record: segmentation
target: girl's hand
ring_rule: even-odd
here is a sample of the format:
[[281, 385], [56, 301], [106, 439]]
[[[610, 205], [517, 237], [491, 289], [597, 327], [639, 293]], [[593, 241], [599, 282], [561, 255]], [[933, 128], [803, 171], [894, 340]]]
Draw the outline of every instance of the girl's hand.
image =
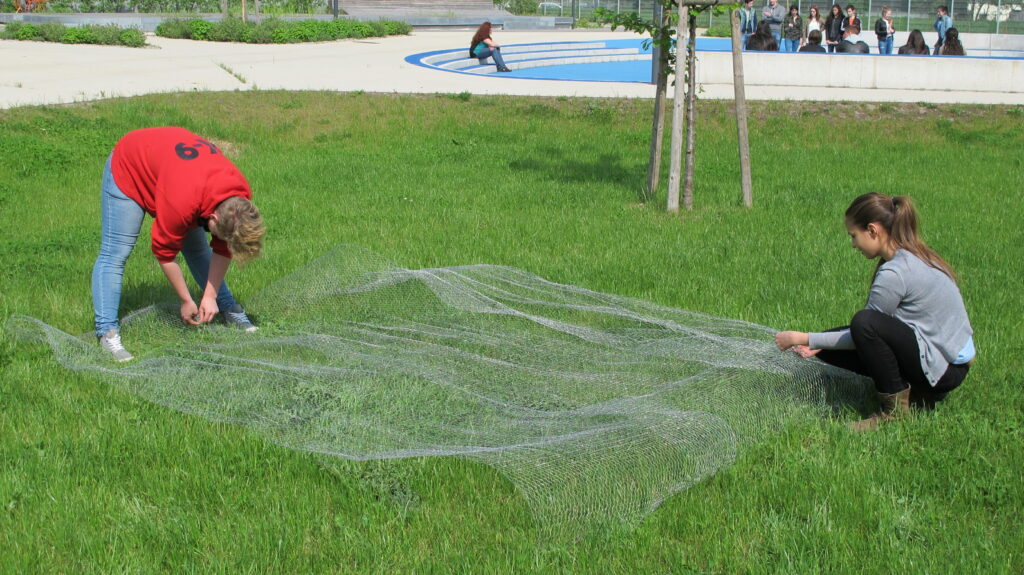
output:
[[808, 342], [808, 334], [804, 332], [790, 331], [782, 331], [775, 334], [775, 343], [780, 350], [787, 350], [796, 346], [801, 345], [806, 346]]
[[812, 349], [805, 345], [796, 345], [790, 349], [804, 358], [809, 358], [814, 356], [818, 354], [821, 350]]
[[198, 323], [202, 324], [209, 323], [219, 311], [219, 309], [215, 298], [204, 297], [202, 300], [198, 310]]
[[181, 303], [180, 310], [180, 316], [186, 324], [193, 325], [198, 325], [199, 322], [195, 320], [198, 315], [198, 309], [195, 303], [190, 299]]

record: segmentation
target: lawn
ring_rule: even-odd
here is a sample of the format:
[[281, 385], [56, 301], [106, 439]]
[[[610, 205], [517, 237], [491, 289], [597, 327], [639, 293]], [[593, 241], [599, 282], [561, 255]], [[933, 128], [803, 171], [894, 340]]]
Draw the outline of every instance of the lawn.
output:
[[[513, 266], [558, 282], [778, 328], [814, 329], [843, 324], [863, 303], [873, 264], [851, 249], [840, 216], [852, 198], [868, 190], [911, 195], [919, 207], [925, 239], [957, 269], [980, 355], [964, 386], [936, 409], [861, 436], [846, 430], [846, 416], [795, 423], [743, 449], [732, 466], [668, 500], [635, 528], [563, 541], [541, 541], [527, 506], [508, 481], [488, 466], [451, 457], [359, 462], [288, 450], [243, 429], [177, 413], [60, 366], [47, 346], [15, 342], [6, 331], [0, 344], [0, 559], [4, 572], [195, 573], [497, 572], [674, 573], [1018, 573], [1024, 571], [1024, 380], [1021, 288], [1024, 205], [1024, 108], [791, 102], [754, 103], [750, 114], [755, 207], [741, 207], [733, 120], [726, 102], [701, 102], [694, 212], [665, 214], [663, 192], [653, 202], [642, 202], [649, 131], [649, 101], [442, 95], [415, 96], [254, 91], [245, 93], [160, 95], [76, 105], [0, 110], [0, 278], [0, 316], [29, 315], [75, 335], [91, 330], [90, 275], [98, 246], [100, 174], [111, 146], [126, 130], [177, 124], [214, 139], [247, 176], [269, 224], [266, 257], [229, 276], [241, 301], [340, 244], [361, 245], [406, 268], [486, 263]], [[142, 238], [126, 272], [122, 312], [175, 299]]]

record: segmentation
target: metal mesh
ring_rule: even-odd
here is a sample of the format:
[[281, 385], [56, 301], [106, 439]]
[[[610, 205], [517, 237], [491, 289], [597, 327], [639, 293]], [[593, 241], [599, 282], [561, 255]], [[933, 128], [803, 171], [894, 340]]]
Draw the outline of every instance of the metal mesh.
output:
[[174, 305], [151, 306], [127, 317], [121, 329], [125, 344], [139, 359], [126, 365], [114, 365], [87, 336], [74, 337], [32, 318], [14, 317], [7, 326], [22, 337], [46, 341], [64, 366], [86, 372], [148, 400], [217, 421], [239, 423], [286, 447], [359, 460], [431, 456], [466, 456], [495, 467], [512, 482], [531, 507], [539, 527], [551, 536], [616, 525], [633, 525], [673, 493], [692, 485], [733, 461], [741, 447], [798, 418], [823, 416], [840, 404], [861, 405], [869, 389], [858, 376], [774, 348], [769, 328], [550, 282], [515, 268], [484, 265], [414, 270], [397, 268], [367, 250], [343, 246], [271, 285], [247, 302], [262, 330], [250, 335], [219, 326], [183, 328]]

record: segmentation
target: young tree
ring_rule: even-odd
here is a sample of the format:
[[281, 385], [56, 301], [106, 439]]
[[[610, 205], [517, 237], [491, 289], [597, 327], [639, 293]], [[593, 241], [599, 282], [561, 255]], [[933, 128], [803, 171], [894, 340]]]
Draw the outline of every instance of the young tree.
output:
[[[672, 151], [667, 210], [673, 212], [679, 211], [679, 176], [683, 142], [683, 124], [686, 129], [686, 150], [684, 203], [688, 210], [692, 208], [693, 177], [695, 162], [696, 61], [695, 52], [696, 17], [706, 9], [725, 10], [726, 0], [657, 0], [662, 15], [650, 22], [645, 20], [636, 12], [618, 13], [601, 9], [595, 10], [595, 19], [611, 25], [613, 30], [619, 27], [650, 36], [645, 42], [645, 49], [654, 44], [659, 54], [650, 160], [645, 195], [653, 196], [659, 180], [666, 89], [668, 75], [676, 76], [673, 122]], [[737, 89], [737, 122], [740, 141], [744, 201], [749, 207], [749, 154], [743, 154], [746, 147], [746, 130], [745, 103], [740, 85]], [[740, 72], [733, 75], [736, 81], [742, 82], [742, 58], [735, 40], [738, 30], [734, 25], [733, 59]], [[676, 51], [684, 43], [687, 47], [686, 64], [681, 68], [685, 73], [684, 77], [678, 74]], [[680, 23], [678, 33], [675, 28]]]

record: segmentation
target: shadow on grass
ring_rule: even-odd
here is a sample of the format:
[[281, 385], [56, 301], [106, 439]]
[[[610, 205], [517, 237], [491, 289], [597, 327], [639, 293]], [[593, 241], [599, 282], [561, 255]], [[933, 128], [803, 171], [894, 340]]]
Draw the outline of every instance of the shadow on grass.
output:
[[589, 154], [585, 151], [571, 156], [560, 149], [548, 147], [535, 156], [510, 161], [509, 166], [513, 171], [530, 171], [547, 180], [566, 183], [597, 183], [615, 186], [635, 186], [642, 182], [646, 174], [646, 166], [639, 164], [635, 167], [627, 166], [621, 155], [612, 153]]

